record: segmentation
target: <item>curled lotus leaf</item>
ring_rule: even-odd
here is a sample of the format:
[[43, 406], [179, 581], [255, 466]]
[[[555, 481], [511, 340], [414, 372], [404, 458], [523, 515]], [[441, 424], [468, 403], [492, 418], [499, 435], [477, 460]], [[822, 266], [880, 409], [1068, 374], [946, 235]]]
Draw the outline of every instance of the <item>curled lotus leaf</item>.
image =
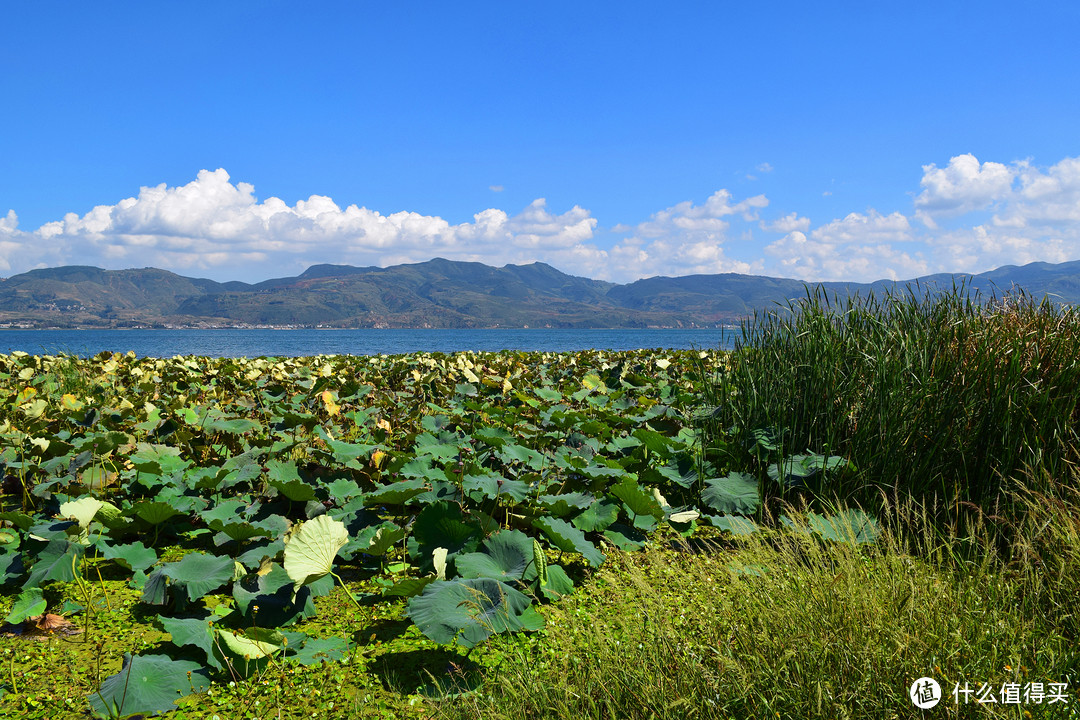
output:
[[332, 571], [334, 561], [339, 550], [348, 542], [349, 536], [344, 523], [327, 515], [321, 515], [306, 522], [294, 532], [286, 543], [284, 553], [284, 568], [297, 588], [320, 579]]

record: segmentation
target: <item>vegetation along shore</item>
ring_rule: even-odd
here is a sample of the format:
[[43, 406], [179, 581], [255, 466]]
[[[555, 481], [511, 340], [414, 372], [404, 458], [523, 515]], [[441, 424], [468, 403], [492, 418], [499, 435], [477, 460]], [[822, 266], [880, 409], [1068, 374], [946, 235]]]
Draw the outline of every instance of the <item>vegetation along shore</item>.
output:
[[[810, 290], [802, 300], [747, 319], [735, 351], [516, 352], [236, 359], [150, 358], [106, 352], [90, 357], [0, 355], [0, 619], [0, 716], [25, 718], [138, 717], [160, 712], [176, 718], [751, 718], [1080, 717], [1080, 392], [1080, 320], [1074, 310], [1016, 295], [982, 303], [961, 292], [836, 297]], [[912, 699], [922, 677], [938, 682], [941, 702], [925, 712]]]

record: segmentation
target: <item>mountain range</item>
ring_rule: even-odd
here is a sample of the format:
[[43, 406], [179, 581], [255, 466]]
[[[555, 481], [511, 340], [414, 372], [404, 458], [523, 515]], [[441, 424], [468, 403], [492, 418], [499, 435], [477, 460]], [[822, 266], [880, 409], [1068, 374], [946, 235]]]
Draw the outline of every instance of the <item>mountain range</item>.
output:
[[[491, 327], [708, 327], [731, 324], [756, 311], [806, 294], [804, 281], [732, 273], [648, 278], [623, 285], [569, 275], [543, 263], [500, 267], [440, 259], [383, 268], [325, 264], [312, 266], [299, 276], [273, 279], [254, 284], [191, 278], [156, 268], [109, 270], [80, 265], [38, 269], [0, 280], [0, 327], [192, 327], [277, 326], [464, 328]], [[872, 283], [827, 282], [819, 284], [831, 294], [868, 293], [912, 285], [921, 288], [959, 284], [987, 295], [1020, 287], [1035, 297], [1067, 303], [1080, 303], [1080, 261], [1057, 264], [1039, 263], [1006, 267], [975, 275], [931, 275], [907, 281], [880, 280]]]

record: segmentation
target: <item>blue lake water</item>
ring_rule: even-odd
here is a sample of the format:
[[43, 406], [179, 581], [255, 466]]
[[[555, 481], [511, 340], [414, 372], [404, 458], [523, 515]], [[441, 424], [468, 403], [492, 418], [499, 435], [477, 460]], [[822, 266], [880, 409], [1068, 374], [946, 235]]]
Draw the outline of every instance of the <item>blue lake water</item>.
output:
[[730, 329], [482, 329], [475, 330], [439, 329], [322, 329], [104, 330], [6, 330], [0, 330], [0, 354], [19, 350], [33, 354], [68, 354], [86, 357], [105, 351], [126, 353], [133, 350], [138, 356], [169, 357], [176, 355], [195, 355], [216, 357], [305, 356], [321, 354], [372, 355], [423, 352], [488, 351], [511, 350], [563, 352], [590, 349], [628, 350], [649, 348], [696, 349], [731, 349], [737, 332]]

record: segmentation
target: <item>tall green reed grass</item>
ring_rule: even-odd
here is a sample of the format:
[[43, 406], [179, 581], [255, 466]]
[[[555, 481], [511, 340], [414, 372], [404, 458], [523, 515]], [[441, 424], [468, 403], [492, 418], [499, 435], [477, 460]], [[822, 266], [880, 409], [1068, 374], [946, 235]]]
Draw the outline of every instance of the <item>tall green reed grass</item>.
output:
[[839, 298], [809, 287], [805, 298], [747, 319], [726, 373], [711, 384], [706, 401], [716, 406], [706, 439], [730, 467], [754, 465], [754, 430], [774, 429], [784, 455], [811, 452], [843, 456], [853, 463], [856, 471], [826, 478], [827, 485], [813, 488], [829, 496], [862, 502], [874, 501], [879, 490], [919, 497], [935, 496], [946, 507], [970, 502], [988, 508], [1005, 496], [1014, 478], [1026, 474], [1032, 490], [1051, 496], [1080, 458], [1080, 313], [1044, 300], [1038, 303], [1022, 292], [984, 299], [960, 286], [940, 291], [915, 286], [905, 291]]

